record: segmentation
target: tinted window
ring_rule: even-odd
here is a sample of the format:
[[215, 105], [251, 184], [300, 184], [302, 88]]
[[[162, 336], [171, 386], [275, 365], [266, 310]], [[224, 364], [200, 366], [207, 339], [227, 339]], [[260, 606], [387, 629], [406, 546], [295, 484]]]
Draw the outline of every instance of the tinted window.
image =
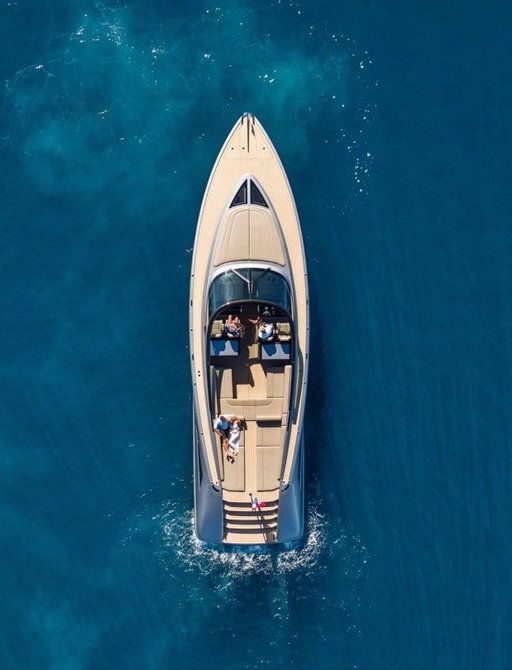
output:
[[265, 303], [273, 304], [285, 309], [286, 311], [291, 312], [291, 301], [287, 282], [282, 276], [270, 270], [242, 268], [234, 272], [230, 270], [216, 277], [211, 285], [209, 299], [209, 311], [210, 315], [224, 305], [235, 301], [248, 300], [253, 300]]
[[251, 297], [260, 301], [278, 305], [290, 312], [290, 300], [287, 282], [282, 276], [274, 272], [266, 270], [251, 270], [252, 288], [252, 293]]
[[266, 207], [268, 206], [261, 192], [255, 183], [251, 180], [250, 184], [251, 190], [251, 203], [254, 204]]
[[247, 199], [247, 183], [245, 180], [237, 192], [231, 203], [230, 207], [234, 207], [240, 205], [247, 204], [248, 200]]
[[219, 276], [213, 281], [210, 289], [209, 304], [210, 315], [223, 305], [232, 302], [249, 298], [249, 285], [240, 277], [231, 271], [227, 271]]

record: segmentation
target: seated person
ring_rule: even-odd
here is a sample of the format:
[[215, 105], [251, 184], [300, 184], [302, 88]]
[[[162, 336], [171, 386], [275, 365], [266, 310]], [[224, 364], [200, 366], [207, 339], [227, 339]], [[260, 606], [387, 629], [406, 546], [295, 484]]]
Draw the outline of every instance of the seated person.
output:
[[227, 455], [227, 460], [234, 464], [235, 458], [239, 452], [240, 447], [241, 421], [238, 417], [232, 417], [229, 422], [229, 436], [227, 440], [227, 443], [223, 442], [223, 447]]
[[214, 432], [218, 434], [221, 437], [223, 448], [226, 442], [226, 449], [228, 440], [230, 424], [227, 418], [223, 415], [219, 415], [214, 421], [213, 426]]
[[226, 322], [225, 327], [225, 332], [228, 337], [239, 337], [241, 330], [241, 325], [240, 318], [237, 316], [233, 317], [230, 313]]
[[260, 340], [265, 341], [270, 341], [273, 339], [274, 331], [273, 325], [262, 321], [258, 328], [258, 336]]
[[259, 316], [255, 319], [249, 319], [250, 322], [255, 324], [258, 326], [257, 333], [259, 340], [264, 341], [272, 341], [274, 336], [274, 328], [271, 323], [267, 323]]

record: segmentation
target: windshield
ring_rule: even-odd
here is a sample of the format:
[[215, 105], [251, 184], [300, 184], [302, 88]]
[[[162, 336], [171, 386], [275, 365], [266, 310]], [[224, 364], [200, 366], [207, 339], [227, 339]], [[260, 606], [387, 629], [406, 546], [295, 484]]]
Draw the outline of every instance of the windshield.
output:
[[292, 311], [289, 291], [287, 283], [283, 276], [268, 269], [261, 269], [243, 268], [235, 270], [228, 270], [214, 279], [210, 288], [209, 303], [209, 311], [211, 315], [225, 304], [237, 301], [251, 300], [274, 304], [283, 308], [288, 312]]

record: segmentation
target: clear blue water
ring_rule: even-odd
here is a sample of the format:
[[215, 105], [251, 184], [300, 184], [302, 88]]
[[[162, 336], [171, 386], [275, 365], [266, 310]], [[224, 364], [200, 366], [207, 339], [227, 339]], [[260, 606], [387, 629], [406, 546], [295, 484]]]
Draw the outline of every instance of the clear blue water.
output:
[[[117, 2], [3, 0], [0, 6], [2, 101], [0, 116], [1, 263], [0, 396], [1, 531], [0, 668], [7, 670], [185, 669], [206, 664], [228, 670], [271, 668], [366, 670], [506, 670], [511, 667], [511, 581], [512, 241], [510, 193], [511, 7], [499, 2], [280, 2]], [[214, 159], [234, 121], [244, 110], [256, 113], [273, 139], [288, 171], [301, 215], [310, 271], [313, 325], [311, 381], [308, 410], [308, 527], [303, 546], [292, 552], [261, 555], [215, 553], [200, 548], [192, 538], [191, 400], [186, 327], [189, 264], [199, 204]]]

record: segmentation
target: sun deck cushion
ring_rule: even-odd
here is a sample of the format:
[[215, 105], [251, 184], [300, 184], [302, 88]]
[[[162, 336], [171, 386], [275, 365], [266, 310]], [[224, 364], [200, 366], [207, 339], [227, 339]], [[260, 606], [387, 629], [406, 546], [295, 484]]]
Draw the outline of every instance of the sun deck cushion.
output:
[[223, 263], [244, 260], [262, 260], [274, 262], [285, 266], [285, 257], [281, 240], [276, 222], [270, 212], [255, 208], [238, 206], [226, 216], [219, 229], [213, 258], [214, 265], [217, 266]]
[[220, 411], [224, 413], [229, 413], [238, 415], [242, 414], [247, 421], [261, 420], [270, 420], [281, 422], [283, 410], [283, 402], [282, 398], [239, 399], [221, 397], [220, 404]]
[[284, 429], [280, 424], [280, 422], [258, 421], [257, 426], [256, 445], [257, 485], [259, 491], [267, 491], [276, 489], [279, 485], [279, 480], [281, 473], [283, 454]]
[[244, 430], [242, 431], [241, 436], [239, 452], [235, 459], [234, 464], [228, 461], [225, 453], [223, 451], [223, 467], [224, 473], [223, 488], [230, 491], [245, 491], [245, 448], [242, 444]]
[[233, 395], [233, 377], [231, 368], [222, 368], [222, 373], [220, 391], [220, 398], [231, 398]]
[[214, 369], [215, 381], [215, 386], [217, 393], [217, 397], [221, 399], [226, 398], [232, 398], [233, 394], [233, 380], [232, 369], [228, 367], [224, 368], [219, 367]]
[[257, 429], [256, 438], [258, 446], [277, 446], [281, 444], [282, 434], [280, 422], [262, 421], [257, 421]]
[[291, 371], [292, 369], [290, 365], [275, 367], [268, 367], [266, 374], [266, 382], [267, 380], [266, 393], [268, 398], [283, 398], [283, 407], [286, 412], [289, 400], [291, 381]]
[[275, 222], [269, 212], [256, 209], [250, 209], [250, 246], [251, 258], [254, 260], [270, 260], [281, 265], [285, 265], [285, 259], [283, 251], [282, 244]]
[[259, 446], [257, 449], [257, 486], [259, 491], [266, 491], [273, 490], [279, 487], [279, 478], [282, 460], [282, 449], [278, 446]]
[[276, 367], [274, 368], [268, 368], [266, 374], [266, 393], [268, 398], [279, 397], [283, 398], [284, 392], [284, 367]]

